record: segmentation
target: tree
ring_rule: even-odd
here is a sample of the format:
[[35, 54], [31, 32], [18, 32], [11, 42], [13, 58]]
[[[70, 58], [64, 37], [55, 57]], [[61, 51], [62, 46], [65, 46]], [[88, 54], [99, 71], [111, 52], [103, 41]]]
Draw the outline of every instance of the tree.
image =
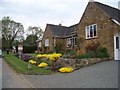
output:
[[27, 35], [26, 41], [25, 39], [24, 44], [29, 45], [36, 45], [36, 42], [38, 37], [35, 35], [29, 35], [28, 37]]
[[[18, 22], [16, 22], [10, 19], [10, 17], [6, 16], [8, 17], [3, 17], [2, 22], [2, 39], [4, 36], [4, 38], [8, 43], [8, 45], [9, 47], [13, 45], [14, 40], [20, 39], [19, 40], [21, 39], [19, 38], [23, 38], [24, 28], [22, 24]], [[3, 46], [4, 46], [4, 45], [3, 44]]]
[[30, 34], [37, 36], [39, 38], [41, 38], [43, 34], [43, 31], [40, 27], [34, 26], [35, 27], [29, 26], [27, 30], [29, 33], [26, 35], [32, 35]]

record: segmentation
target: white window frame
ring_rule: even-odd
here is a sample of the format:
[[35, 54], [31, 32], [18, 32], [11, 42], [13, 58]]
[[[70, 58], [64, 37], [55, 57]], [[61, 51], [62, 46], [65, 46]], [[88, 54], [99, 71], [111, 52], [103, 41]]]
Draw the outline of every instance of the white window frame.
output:
[[45, 47], [48, 47], [49, 45], [49, 38], [45, 39]]
[[[85, 27], [86, 39], [95, 38], [97, 37], [97, 24], [93, 24]], [[90, 28], [92, 26], [92, 34], [93, 34], [91, 38], [90, 36], [90, 30], [91, 28]], [[94, 34], [94, 26], [96, 26], [96, 37]]]
[[[72, 45], [76, 45], [75, 40], [76, 39], [77, 40], [77, 37], [75, 36], [73, 37], [71, 37], [67, 38], [67, 46], [71, 45], [72, 47]], [[71, 40], [72, 38], [72, 42]], [[76, 41], [76, 42], [77, 42], [78, 41]]]

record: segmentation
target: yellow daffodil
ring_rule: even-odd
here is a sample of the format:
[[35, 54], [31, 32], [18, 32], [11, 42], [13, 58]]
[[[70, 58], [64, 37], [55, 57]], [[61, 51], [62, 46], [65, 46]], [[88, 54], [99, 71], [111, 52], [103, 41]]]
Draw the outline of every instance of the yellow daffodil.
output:
[[44, 62], [42, 62], [37, 66], [40, 67], [44, 67], [48, 66], [48, 64]]
[[61, 57], [63, 55], [59, 53], [54, 53], [52, 54], [39, 54], [38, 53], [37, 58], [49, 58], [50, 61], [55, 61], [56, 59]]
[[68, 73], [73, 71], [73, 68], [69, 67], [63, 67], [58, 70], [63, 73]]
[[29, 60], [29, 63], [34, 64], [36, 64], [36, 61], [33, 60]]

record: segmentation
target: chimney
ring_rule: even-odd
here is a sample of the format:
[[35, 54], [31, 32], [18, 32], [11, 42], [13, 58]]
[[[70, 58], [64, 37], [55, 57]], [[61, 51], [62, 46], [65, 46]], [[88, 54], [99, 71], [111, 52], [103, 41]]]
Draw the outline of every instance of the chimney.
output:
[[62, 26], [61, 22], [60, 24], [59, 22], [59, 26]]
[[89, 0], [89, 2], [94, 2], [94, 0]]

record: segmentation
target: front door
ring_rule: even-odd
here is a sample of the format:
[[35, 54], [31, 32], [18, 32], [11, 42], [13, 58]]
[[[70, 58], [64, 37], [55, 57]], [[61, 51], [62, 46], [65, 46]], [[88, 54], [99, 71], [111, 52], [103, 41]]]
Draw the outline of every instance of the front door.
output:
[[120, 60], [120, 35], [114, 35], [114, 60]]

